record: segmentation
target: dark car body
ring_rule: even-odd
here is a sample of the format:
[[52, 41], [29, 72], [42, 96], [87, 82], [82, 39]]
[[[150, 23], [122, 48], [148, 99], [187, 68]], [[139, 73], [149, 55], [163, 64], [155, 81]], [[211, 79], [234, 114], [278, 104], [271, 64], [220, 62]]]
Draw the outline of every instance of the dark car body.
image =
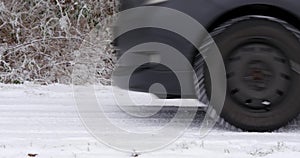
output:
[[[123, 0], [121, 3], [121, 10], [124, 10], [145, 5], [151, 5], [171, 8], [182, 12], [194, 18], [210, 32], [223, 23], [234, 18], [249, 15], [260, 15], [274, 17], [286, 21], [297, 28], [300, 28], [300, 23], [299, 19], [300, 15], [300, 1], [296, 0], [171, 0], [153, 4], [146, 4], [147, 0]], [[149, 63], [139, 67], [131, 76], [129, 86], [130, 90], [147, 92], [153, 83], [161, 83], [166, 89], [168, 98], [195, 98], [195, 94], [193, 78], [191, 71], [188, 67], [182, 67], [177, 71], [181, 75], [186, 76], [186, 79], [181, 86], [188, 87], [189, 90], [182, 93], [177, 79], [173, 72], [166, 67], [158, 64]], [[115, 40], [114, 43], [117, 49], [118, 56], [120, 56], [131, 47], [139, 43], [155, 41], [168, 44], [177, 48], [190, 62], [193, 65], [195, 54], [198, 53], [194, 47], [189, 42], [182, 38], [177, 34], [171, 33], [165, 30], [153, 28], [145, 28], [128, 32]], [[151, 19], [152, 16], [166, 16], [164, 15], [157, 15], [154, 11], [152, 15], [143, 15], [143, 20]], [[133, 66], [131, 61], [120, 66], [125, 68]], [[119, 87], [123, 87], [123, 83], [115, 82]], [[160, 97], [160, 91], [152, 92]], [[143, 54], [143, 52], [138, 52], [138, 54]]]

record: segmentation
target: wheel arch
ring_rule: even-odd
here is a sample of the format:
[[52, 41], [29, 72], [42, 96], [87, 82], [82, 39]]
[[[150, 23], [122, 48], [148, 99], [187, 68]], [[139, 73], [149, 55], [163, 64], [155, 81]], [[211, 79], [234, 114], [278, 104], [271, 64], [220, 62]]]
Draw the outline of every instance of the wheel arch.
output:
[[240, 17], [250, 15], [257, 15], [268, 16], [280, 19], [287, 22], [292, 25], [298, 29], [300, 29], [300, 25], [299, 20], [300, 22], [300, 17], [299, 17], [286, 9], [274, 5], [264, 4], [249, 4], [251, 5], [246, 5], [237, 7], [229, 10], [224, 13], [213, 20], [208, 26], [208, 31], [210, 32], [223, 23], [224, 23], [229, 20]]

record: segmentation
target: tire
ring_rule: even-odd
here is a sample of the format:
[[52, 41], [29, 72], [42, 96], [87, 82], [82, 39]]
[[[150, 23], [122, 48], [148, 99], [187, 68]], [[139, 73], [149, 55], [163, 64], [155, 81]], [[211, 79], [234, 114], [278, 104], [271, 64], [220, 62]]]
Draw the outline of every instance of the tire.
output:
[[[277, 129], [285, 125], [299, 114], [300, 108], [300, 74], [294, 71], [292, 65], [300, 63], [300, 46], [299, 39], [295, 36], [295, 32], [291, 31], [296, 29], [284, 22], [273, 18], [249, 16], [247, 17], [235, 19], [223, 25], [214, 31], [212, 35], [222, 54], [226, 68], [227, 78], [227, 92], [224, 106], [220, 114], [225, 121], [236, 127], [246, 131], [253, 131], [257, 132], [272, 131]], [[205, 77], [205, 86], [209, 98], [210, 90], [210, 81], [208, 73], [206, 68]], [[195, 63], [201, 63], [196, 61], [203, 59], [197, 58]]]

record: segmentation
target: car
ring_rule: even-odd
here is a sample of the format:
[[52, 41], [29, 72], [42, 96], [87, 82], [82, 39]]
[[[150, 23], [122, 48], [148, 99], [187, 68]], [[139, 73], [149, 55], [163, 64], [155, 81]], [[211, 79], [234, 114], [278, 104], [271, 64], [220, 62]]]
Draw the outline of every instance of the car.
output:
[[[261, 132], [277, 130], [285, 125], [298, 116], [300, 109], [300, 11], [300, 1], [296, 0], [202, 0], [122, 0], [120, 6], [120, 11], [142, 6], [156, 6], [174, 9], [184, 13], [198, 21], [212, 36], [220, 51], [225, 65], [227, 85], [224, 107], [220, 113], [221, 118], [231, 125], [246, 131], [256, 131]], [[147, 92], [153, 83], [159, 83], [165, 87], [166, 95], [158, 91], [150, 92], [161, 98], [173, 99], [180, 98], [196, 98], [205, 103], [210, 97], [211, 81], [207, 67], [199, 53], [190, 42], [178, 35], [163, 29], [147, 27], [130, 31], [115, 39], [113, 43], [116, 48], [119, 58], [132, 47], [141, 43], [150, 42], [157, 42], [169, 45], [180, 51], [193, 66], [196, 74], [204, 74], [199, 76], [201, 81], [195, 81], [191, 71], [184, 65], [178, 69], [177, 75], [185, 76], [184, 82], [179, 84], [178, 79], [173, 70], [161, 64], [149, 62], [138, 67], [130, 77], [129, 89], [134, 91]], [[158, 16], [159, 12], [154, 12], [150, 14], [137, 16], [133, 18], [141, 18], [146, 21]], [[123, 63], [122, 67], [132, 67], [135, 63], [131, 62]], [[132, 57], [138, 59], [137, 55], [142, 55], [148, 52], [136, 52]], [[116, 82], [119, 87], [124, 88], [124, 83]], [[180, 86], [184, 86], [186, 90], [182, 92]], [[203, 93], [207, 95], [196, 96]]]

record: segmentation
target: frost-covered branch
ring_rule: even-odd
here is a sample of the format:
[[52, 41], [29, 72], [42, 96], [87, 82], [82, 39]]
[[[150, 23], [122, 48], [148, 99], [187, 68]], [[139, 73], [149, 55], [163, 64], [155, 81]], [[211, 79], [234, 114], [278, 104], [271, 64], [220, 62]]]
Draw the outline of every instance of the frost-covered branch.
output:
[[[93, 45], [84, 39], [92, 29], [103, 19], [109, 15], [114, 14], [117, 10], [117, 0], [0, 0], [0, 82], [9, 83], [21, 83], [27, 81], [31, 81], [44, 84], [55, 83], [71, 83], [71, 77], [75, 59], [75, 51], [78, 50], [82, 42]], [[115, 61], [113, 53], [113, 49], [110, 44], [111, 33], [104, 31], [101, 43], [101, 48], [94, 48], [103, 51], [103, 55], [97, 56], [100, 63], [95, 73], [99, 83], [110, 84], [110, 75]]]

